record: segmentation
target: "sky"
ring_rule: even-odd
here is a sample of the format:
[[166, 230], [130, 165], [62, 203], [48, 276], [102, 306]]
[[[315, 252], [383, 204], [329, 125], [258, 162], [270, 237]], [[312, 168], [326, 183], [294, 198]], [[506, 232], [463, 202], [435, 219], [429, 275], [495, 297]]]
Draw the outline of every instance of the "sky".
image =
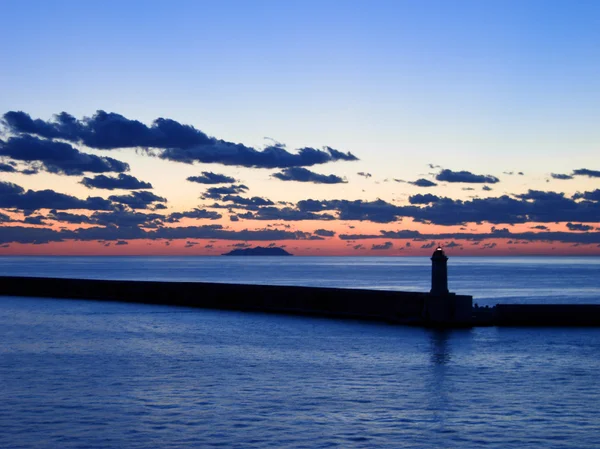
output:
[[279, 246], [296, 255], [392, 256], [429, 254], [439, 243], [452, 255], [600, 255], [600, 3], [592, 1], [282, 1], [0, 1], [0, 255], [217, 255], [243, 247]]

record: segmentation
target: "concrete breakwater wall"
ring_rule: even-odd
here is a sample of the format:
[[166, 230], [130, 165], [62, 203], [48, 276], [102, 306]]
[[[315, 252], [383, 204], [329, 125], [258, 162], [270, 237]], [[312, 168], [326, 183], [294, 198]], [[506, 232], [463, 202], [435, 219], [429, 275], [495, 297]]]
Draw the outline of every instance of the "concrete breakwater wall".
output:
[[587, 326], [600, 327], [600, 305], [592, 304], [499, 304], [494, 307], [494, 315], [493, 320], [495, 325], [500, 326]]
[[207, 308], [325, 316], [384, 321], [392, 323], [433, 326], [471, 326], [472, 297], [460, 295], [432, 295], [428, 293], [285, 286], [183, 282], [168, 282], [15, 277], [0, 277], [0, 295], [101, 300]]

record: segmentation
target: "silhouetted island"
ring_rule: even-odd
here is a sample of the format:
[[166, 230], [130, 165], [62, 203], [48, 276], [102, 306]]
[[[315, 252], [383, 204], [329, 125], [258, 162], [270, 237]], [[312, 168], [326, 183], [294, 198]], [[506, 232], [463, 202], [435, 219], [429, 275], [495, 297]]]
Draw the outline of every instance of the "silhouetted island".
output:
[[291, 256], [294, 255], [286, 251], [282, 248], [276, 247], [259, 247], [252, 248], [236, 249], [222, 255], [225, 256]]

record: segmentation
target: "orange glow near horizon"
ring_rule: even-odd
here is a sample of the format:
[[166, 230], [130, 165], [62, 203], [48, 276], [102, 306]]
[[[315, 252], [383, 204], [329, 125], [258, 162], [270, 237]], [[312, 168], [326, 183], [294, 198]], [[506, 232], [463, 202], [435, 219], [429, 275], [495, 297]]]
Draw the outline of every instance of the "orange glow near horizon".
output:
[[[556, 242], [551, 243], [534, 241], [508, 244], [508, 239], [493, 239], [477, 242], [454, 239], [442, 239], [437, 242], [427, 241], [376, 239], [349, 242], [333, 237], [322, 240], [293, 240], [273, 242], [257, 241], [243, 242], [253, 247], [274, 244], [297, 256], [427, 256], [433, 251], [433, 247], [421, 248], [426, 245], [441, 244], [449, 254], [456, 256], [525, 256], [529, 255], [592, 256], [600, 256], [600, 244], [576, 244]], [[178, 240], [141, 240], [132, 240], [120, 245], [115, 242], [78, 241], [53, 242], [45, 244], [12, 244], [0, 247], [0, 256], [172, 256], [216, 256], [235, 249], [234, 244], [242, 242], [225, 240], [190, 239]], [[371, 249], [377, 245], [382, 245], [386, 242], [392, 242], [392, 248], [381, 250]]]

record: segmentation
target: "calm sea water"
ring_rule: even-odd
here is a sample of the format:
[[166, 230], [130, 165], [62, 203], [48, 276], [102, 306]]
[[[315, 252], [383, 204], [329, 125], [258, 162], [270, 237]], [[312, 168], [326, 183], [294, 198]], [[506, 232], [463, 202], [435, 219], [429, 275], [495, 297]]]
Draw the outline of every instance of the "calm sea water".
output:
[[[600, 440], [600, 329], [550, 328], [535, 329], [487, 328], [444, 332], [375, 323], [130, 304], [30, 298], [0, 297], [0, 448], [200, 448], [209, 447], [262, 448], [266, 447], [463, 448], [597, 448]], [[136, 279], [199, 280], [426, 290], [429, 282], [429, 260], [313, 258], [266, 259], [156, 258], [1, 258], [0, 274]], [[450, 287], [456, 292], [474, 294], [480, 302], [537, 301], [599, 302], [599, 259], [510, 259], [450, 259]]]

